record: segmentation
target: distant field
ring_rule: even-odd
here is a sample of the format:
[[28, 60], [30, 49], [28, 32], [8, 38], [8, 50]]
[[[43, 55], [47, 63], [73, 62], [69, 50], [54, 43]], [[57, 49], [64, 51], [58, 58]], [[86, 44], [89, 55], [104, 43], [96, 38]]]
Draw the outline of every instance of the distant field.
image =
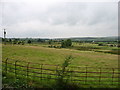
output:
[[15, 46], [9, 45], [3, 45], [2, 52], [3, 57], [2, 55], [3, 60], [6, 60], [4, 59], [9, 58], [17, 60], [21, 60], [33, 62], [47, 64], [61, 64], [65, 58], [66, 57], [70, 55], [72, 55], [73, 59], [71, 63], [71, 65], [78, 66], [87, 66], [85, 65], [92, 67], [106, 67], [113, 68], [118, 67], [118, 55], [106, 53], [97, 52], [89, 51], [85, 51], [69, 49], [61, 49], [51, 48], [43, 47], [39, 45], [39, 46], [22, 45], [13, 45]]
[[[99, 44], [93, 43], [86, 43], [72, 42], [72, 47], [67, 47], [70, 49], [78, 50], [83, 51], [93, 51], [97, 52], [108, 53], [120, 55], [119, 51], [120, 53], [120, 49], [118, 47], [114, 46], [109, 46], [112, 45], [118, 45], [114, 43], [115, 44], [106, 44], [102, 42], [104, 45], [103, 46], [99, 46]], [[54, 48], [60, 48], [61, 44], [57, 42], [55, 42], [50, 44], [46, 43], [38, 43], [34, 44], [36, 43], [30, 45], [35, 46], [40, 46]]]

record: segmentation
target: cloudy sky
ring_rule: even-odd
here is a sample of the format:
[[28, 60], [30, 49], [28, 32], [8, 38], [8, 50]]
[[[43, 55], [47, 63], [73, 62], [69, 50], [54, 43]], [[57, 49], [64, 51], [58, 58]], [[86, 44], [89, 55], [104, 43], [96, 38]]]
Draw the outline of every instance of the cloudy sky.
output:
[[[51, 2], [46, 2], [35, 0], [27, 0], [23, 0], [20, 2], [7, 2], [10, 0], [6, 0], [6, 2], [2, 2], [1, 1], [0, 6], [2, 13], [0, 17], [2, 20], [1, 24], [2, 26], [2, 31], [3, 33], [3, 28], [6, 28], [7, 33], [7, 37], [29, 37], [27, 38], [34, 37], [47, 38], [66, 37], [82, 37], [101, 36], [117, 36], [118, 34], [118, 2], [67, 2], [55, 2], [54, 0]], [[3, 36], [3, 34], [0, 35]]]

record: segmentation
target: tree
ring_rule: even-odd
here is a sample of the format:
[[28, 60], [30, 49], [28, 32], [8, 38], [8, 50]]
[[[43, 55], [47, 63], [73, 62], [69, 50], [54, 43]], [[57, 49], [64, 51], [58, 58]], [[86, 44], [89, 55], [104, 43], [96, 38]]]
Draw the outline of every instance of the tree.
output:
[[23, 41], [21, 41], [21, 44], [24, 45], [26, 43]]
[[2, 38], [2, 42], [4, 42], [4, 38]]
[[12, 40], [10, 39], [9, 38], [8, 43], [12, 44]]
[[67, 39], [67, 40], [61, 42], [61, 47], [64, 48], [72, 46], [72, 42], [71, 39]]
[[9, 38], [9, 42], [12, 42], [11, 38], [10, 40]]
[[18, 44], [21, 44], [21, 41], [18, 41]]
[[72, 46], [72, 42], [71, 39], [67, 39], [66, 44], [67, 47]]
[[66, 48], [66, 44], [65, 41], [62, 41], [61, 43], [61, 47], [64, 48]]
[[37, 42], [41, 42], [42, 43], [46, 41], [43, 39], [38, 39]]
[[47, 42], [50, 44], [52, 44], [52, 39]]
[[31, 40], [27, 40], [29, 41], [26, 43], [31, 44], [32, 43]]
[[13, 44], [17, 44], [18, 40], [16, 39], [14, 39], [13, 42]]
[[42, 42], [42, 40], [40, 39], [38, 39], [37, 42]]

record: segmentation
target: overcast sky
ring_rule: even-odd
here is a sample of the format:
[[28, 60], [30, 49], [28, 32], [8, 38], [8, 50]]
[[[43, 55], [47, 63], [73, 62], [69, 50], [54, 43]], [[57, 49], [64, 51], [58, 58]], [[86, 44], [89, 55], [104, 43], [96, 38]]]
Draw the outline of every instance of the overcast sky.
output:
[[27, 2], [4, 2], [0, 3], [0, 7], [2, 11], [2, 15], [0, 17], [2, 20], [1, 25], [2, 23], [2, 29], [5, 28], [6, 28], [7, 33], [7, 37], [29, 37], [27, 38], [33, 37], [46, 38], [65, 37], [81, 37], [100, 36], [117, 36], [118, 34], [118, 3], [116, 2], [54, 2], [56, 1], [50, 2], [38, 2], [34, 0], [30, 0], [32, 1], [30, 2], [27, 0], [25, 1]]

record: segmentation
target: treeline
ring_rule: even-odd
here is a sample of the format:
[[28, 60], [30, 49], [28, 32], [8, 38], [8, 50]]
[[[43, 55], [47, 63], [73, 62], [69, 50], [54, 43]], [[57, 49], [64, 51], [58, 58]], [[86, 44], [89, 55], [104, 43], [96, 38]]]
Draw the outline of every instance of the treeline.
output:
[[29, 43], [29, 44], [32, 43], [41, 43], [46, 42], [50, 39], [40, 39], [26, 38], [5, 38], [7, 39], [2, 38], [2, 42], [4, 43], [5, 42], [8, 44], [22, 44], [23, 45]]
[[[119, 46], [120, 41], [102, 41], [104, 42], [96, 41], [86, 41], [88, 40], [84, 41], [79, 41], [78, 39], [78, 41], [71, 39], [48, 39], [34, 38], [7, 38], [5, 39], [3, 38], [1, 39], [3, 43], [8, 44], [14, 44], [12, 45], [17, 44], [17, 45], [32, 44], [40, 44], [40, 43], [44, 44], [48, 44], [50, 46], [48, 47], [54, 48], [58, 48], [56, 47], [61, 48], [65, 48], [74, 46], [71, 44], [73, 43], [78, 43], [76, 44], [80, 43], [78, 44], [85, 43], [91, 43], [98, 44], [98, 46], [108, 46], [106, 45], [113, 46], [118, 46], [119, 48], [120, 44]], [[56, 44], [59, 44], [59, 46], [54, 45]]]
[[71, 39], [65, 39], [67, 40], [59, 39], [61, 40], [55, 39], [43, 39], [37, 38], [39, 39], [29, 38], [8, 38], [6, 39], [2, 38], [2, 43], [7, 44], [11, 44], [16, 45], [14, 44], [18, 45], [31, 44], [37, 44], [42, 43], [46, 44], [44, 43], [51, 45], [49, 47], [55, 47], [53, 48], [57, 47], [52, 45], [53, 44], [58, 43], [56, 44], [61, 44], [60, 48], [72, 47], [70, 46], [72, 46], [72, 42]]

